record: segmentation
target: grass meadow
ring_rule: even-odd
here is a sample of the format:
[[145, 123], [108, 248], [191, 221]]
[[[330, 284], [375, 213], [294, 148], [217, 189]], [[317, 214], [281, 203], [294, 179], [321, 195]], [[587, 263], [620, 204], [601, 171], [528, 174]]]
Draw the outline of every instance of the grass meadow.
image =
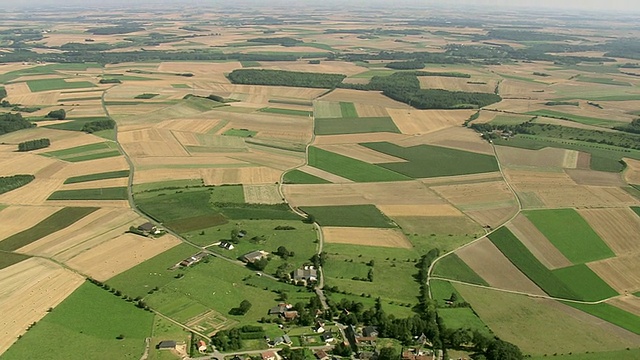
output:
[[375, 165], [324, 150], [314, 147], [309, 147], [308, 154], [308, 159], [309, 165], [317, 168], [351, 180], [357, 182], [370, 182], [393, 181], [399, 181], [410, 180], [410, 178], [397, 172]]
[[388, 218], [374, 205], [346, 205], [344, 206], [309, 206], [299, 208], [303, 211], [315, 217], [315, 221], [322, 226], [364, 227], [385, 228], [394, 228], [397, 226]]
[[619, 326], [636, 334], [640, 335], [640, 316], [631, 313], [606, 303], [593, 304], [565, 303], [568, 305]]
[[316, 118], [315, 121], [314, 131], [316, 135], [328, 135], [351, 134], [370, 133], [381, 132], [400, 133], [400, 131], [390, 117], [345, 117], [341, 118]]
[[110, 358], [138, 360], [144, 351], [146, 337], [151, 335], [154, 315], [135, 306], [132, 302], [128, 302], [118, 296], [93, 284], [86, 282], [42, 319], [7, 351], [3, 355], [3, 359], [71, 359], [81, 357], [88, 360]]
[[115, 171], [99, 173], [84, 175], [68, 178], [65, 180], [64, 184], [71, 184], [78, 183], [95, 181], [100, 180], [120, 178], [125, 178], [129, 176], [129, 170], [118, 170], [120, 171]]
[[90, 82], [86, 81], [67, 82], [63, 79], [57, 78], [50, 79], [30, 80], [26, 82], [31, 92], [38, 92], [54, 90], [76, 89], [81, 88], [85, 88], [96, 87], [96, 85]]
[[286, 184], [327, 184], [332, 182], [321, 178], [311, 174], [295, 169], [288, 172], [284, 175], [283, 183]]
[[439, 260], [434, 267], [433, 272], [434, 276], [439, 276], [451, 279], [479, 285], [490, 286], [487, 282], [478, 275], [454, 253]]

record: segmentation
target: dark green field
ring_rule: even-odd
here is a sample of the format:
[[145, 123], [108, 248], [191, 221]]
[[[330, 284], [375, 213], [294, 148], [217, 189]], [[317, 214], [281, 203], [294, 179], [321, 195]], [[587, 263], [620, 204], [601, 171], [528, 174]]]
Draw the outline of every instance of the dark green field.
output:
[[640, 335], [640, 316], [638, 316], [606, 303], [601, 303], [592, 305], [566, 302], [565, 304], [583, 311], [628, 330], [636, 334]]
[[223, 135], [228, 136], [232, 136], [245, 138], [250, 137], [254, 137], [257, 133], [256, 131], [252, 131], [247, 129], [229, 129], [223, 133]]
[[98, 209], [93, 207], [68, 207], [60, 210], [43, 220], [39, 223], [32, 227], [9, 237], [4, 240], [0, 241], [0, 250], [9, 251], [13, 251], [38, 240], [43, 237], [67, 227]]
[[112, 157], [121, 155], [115, 142], [101, 142], [103, 143], [98, 143], [86, 145], [44, 153], [41, 155], [58, 158], [65, 161], [74, 162], [78, 162], [98, 159]]
[[410, 180], [410, 178], [396, 172], [386, 169], [382, 167], [344, 156], [314, 147], [309, 147], [308, 155], [309, 161], [309, 165], [334, 174], [351, 180], [357, 182], [373, 182]]
[[284, 184], [323, 184], [332, 183], [329, 181], [321, 178], [304, 172], [296, 169], [290, 171], [285, 174], [283, 181]]
[[20, 262], [29, 258], [30, 256], [26, 255], [8, 252], [1, 252], [0, 255], [0, 269], [3, 269], [10, 266]]
[[372, 117], [368, 118], [348, 117], [342, 118], [335, 118], [315, 119], [315, 125], [314, 130], [316, 135], [327, 135], [350, 134], [366, 133], [383, 132], [400, 133], [400, 131], [390, 117]]
[[524, 212], [524, 214], [545, 236], [548, 240], [574, 264], [581, 264], [593, 261], [614, 257], [615, 255], [611, 250], [582, 217], [574, 209], [557, 209], [553, 210], [537, 210]]
[[127, 187], [110, 187], [108, 188], [87, 189], [67, 190], [59, 190], [50, 195], [47, 200], [127, 200], [128, 198]]
[[301, 210], [315, 217], [316, 222], [322, 226], [364, 227], [385, 228], [393, 228], [397, 226], [388, 218], [374, 205], [350, 205], [348, 206], [318, 206], [300, 207]]
[[447, 256], [438, 261], [434, 267], [433, 272], [434, 275], [456, 280], [480, 285], [489, 286], [489, 284], [472, 270], [471, 268], [454, 253]]
[[69, 184], [87, 182], [101, 180], [119, 178], [125, 178], [129, 176], [129, 170], [122, 170], [118, 171], [114, 171], [78, 176], [69, 178], [65, 180], [64, 184]]
[[386, 142], [376, 142], [374, 143], [363, 143], [361, 145], [380, 152], [407, 160], [407, 162], [391, 163], [380, 164], [380, 166], [413, 178], [423, 178], [460, 175], [480, 173], [498, 171], [498, 165], [494, 156], [480, 154], [459, 150], [427, 145], [421, 145], [409, 147], [403, 147]]
[[31, 80], [26, 82], [28, 86], [32, 92], [37, 92], [53, 90], [73, 89], [82, 88], [96, 87], [96, 85], [90, 82], [84, 81], [71, 82], [67, 82], [63, 79], [53, 78], [55, 79], [51, 79]]
[[21, 187], [26, 185], [36, 178], [32, 175], [15, 175], [11, 176], [0, 177], [0, 194], [2, 194]]
[[258, 111], [262, 112], [276, 114], [287, 115], [308, 117], [312, 115], [314, 113], [311, 111], [297, 110], [291, 109], [273, 108], [269, 107], [267, 108], [263, 108]]
[[571, 290], [575, 293], [580, 295], [581, 299], [587, 301], [596, 301], [620, 295], [600, 278], [585, 264], [579, 264], [573, 266], [552, 270], [553, 274]]
[[145, 338], [151, 335], [154, 314], [138, 308], [133, 304], [87, 281], [42, 319], [7, 351], [3, 355], [3, 359], [48, 359], [57, 360], [81, 358], [86, 359], [139, 359], [144, 350]]

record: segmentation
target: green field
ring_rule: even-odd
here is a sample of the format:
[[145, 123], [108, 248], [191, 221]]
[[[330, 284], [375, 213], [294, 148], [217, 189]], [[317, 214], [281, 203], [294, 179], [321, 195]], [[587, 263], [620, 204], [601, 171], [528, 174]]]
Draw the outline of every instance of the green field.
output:
[[601, 84], [608, 85], [621, 86], [625, 86], [629, 87], [632, 86], [630, 83], [616, 80], [611, 78], [610, 78], [589, 77], [580, 75], [576, 80], [580, 82], [584, 82]]
[[159, 191], [163, 190], [184, 188], [197, 187], [203, 187], [204, 185], [202, 179], [183, 179], [179, 180], [172, 180], [146, 183], [142, 184], [135, 184], [133, 187], [133, 191], [136, 195], [138, 193]]
[[[145, 338], [151, 335], [154, 314], [138, 308], [133, 304], [93, 284], [86, 282], [41, 320], [8, 350], [3, 355], [3, 359], [75, 359], [81, 354], [82, 359], [104, 359], [106, 354], [110, 358], [138, 360], [144, 351]], [[122, 340], [115, 338], [122, 336]]]
[[498, 165], [494, 156], [474, 153], [460, 150], [428, 145], [420, 145], [409, 147], [403, 147], [386, 142], [361, 143], [367, 148], [407, 160], [407, 162], [389, 163], [379, 164], [380, 166], [398, 173], [414, 178], [423, 178], [460, 175], [480, 173], [498, 171]]
[[581, 299], [587, 301], [596, 301], [617, 296], [619, 294], [600, 278], [585, 264], [579, 264], [573, 266], [552, 270], [553, 274], [569, 288], [573, 292], [580, 295]]
[[[594, 352], [574, 352], [566, 354], [559, 354], [553, 357], [554, 360], [600, 360], [604, 359], [627, 360], [636, 360], [640, 358], [640, 349], [627, 349], [623, 350], [612, 351]], [[536, 356], [531, 358], [533, 360], [545, 360], [549, 358], [546, 356]]]
[[580, 310], [590, 314], [628, 330], [636, 334], [640, 335], [640, 316], [631, 313], [606, 303], [593, 304], [565, 303], [566, 304]]
[[532, 119], [532, 117], [515, 115], [516, 114], [512, 115], [497, 115], [494, 119], [489, 122], [489, 124], [494, 125], [518, 125], [528, 121]]
[[321, 178], [296, 169], [286, 172], [283, 179], [283, 184], [323, 184], [332, 183], [329, 181]]
[[79, 176], [68, 178], [65, 180], [64, 184], [69, 184], [87, 182], [100, 180], [120, 178], [125, 178], [129, 176], [129, 170], [118, 170], [120, 171], [115, 171], [99, 173], [92, 174]]
[[452, 329], [456, 329], [460, 328], [465, 329], [470, 329], [473, 331], [477, 331], [488, 336], [492, 335], [491, 331], [474, 312], [471, 308], [465, 307], [459, 307], [457, 308], [442, 308], [438, 309], [438, 316], [442, 318], [446, 327]]
[[[338, 303], [343, 299], [347, 299], [347, 300], [361, 303], [367, 308], [373, 308], [375, 305], [375, 298], [371, 297], [362, 297], [361, 294], [357, 295], [334, 293], [328, 291], [324, 292], [329, 300]], [[383, 303], [382, 308], [387, 315], [392, 315], [398, 318], [406, 318], [414, 316], [415, 314], [411, 307], [407, 307], [398, 302], [387, 301]]]
[[489, 235], [489, 239], [497, 246], [502, 253], [506, 255], [513, 264], [547, 293], [552, 296], [563, 298], [582, 300], [581, 296], [575, 293], [552, 272], [536, 259], [534, 255], [505, 227], [502, 227]]
[[232, 136], [245, 138], [250, 137], [254, 137], [257, 133], [256, 131], [252, 131], [247, 129], [229, 129], [223, 133], [223, 135], [228, 136]]
[[3, 269], [27, 259], [31, 257], [27, 255], [26, 255], [9, 252], [3, 252], [1, 253], [0, 254], [0, 269]]
[[527, 112], [527, 114], [535, 116], [549, 117], [577, 122], [582, 124], [605, 127], [609, 127], [626, 124], [622, 122], [598, 118], [589, 117], [570, 114], [556, 111], [552, 110], [538, 110], [536, 111]]
[[51, 215], [37, 224], [30, 228], [15, 234], [1, 241], [0, 242], [0, 250], [9, 251], [13, 251], [38, 240], [50, 234], [65, 228], [93, 212], [99, 208], [87, 207], [66, 207]]
[[356, 109], [354, 104], [349, 102], [340, 102], [341, 113], [343, 118], [358, 118], [359, 116]]
[[471, 268], [454, 253], [439, 260], [434, 267], [433, 271], [433, 275], [474, 284], [489, 286], [489, 284], [472, 270]]
[[348, 205], [346, 206], [309, 206], [299, 208], [303, 211], [313, 216], [318, 223], [322, 226], [362, 227], [385, 228], [394, 228], [397, 226], [388, 218], [374, 205]]
[[315, 121], [314, 131], [316, 135], [327, 135], [352, 134], [382, 132], [400, 133], [400, 131], [390, 117], [373, 117], [365, 118], [351, 117], [349, 118], [345, 117], [343, 118], [316, 118]]
[[0, 194], [8, 192], [26, 185], [36, 178], [32, 175], [15, 175], [11, 176], [6, 176], [0, 177]]
[[63, 79], [52, 79], [30, 80], [26, 82], [31, 92], [37, 92], [53, 90], [74, 89], [81, 88], [85, 88], [96, 87], [96, 85], [90, 82], [85, 81], [71, 82], [67, 82]]
[[127, 187], [108, 187], [106, 188], [87, 189], [65, 190], [58, 190], [51, 194], [47, 200], [127, 200], [128, 196]]
[[103, 142], [101, 143], [89, 144], [67, 149], [48, 152], [41, 155], [57, 158], [69, 162], [78, 162], [98, 159], [112, 157], [121, 155], [120, 151], [119, 151], [115, 142]]
[[632, 210], [639, 216], [640, 216], [640, 207], [631, 207]]
[[259, 110], [261, 112], [277, 114], [285, 115], [298, 116], [309, 117], [313, 115], [312, 111], [299, 110], [289, 109], [276, 108], [268, 107], [267, 108], [263, 108]]
[[187, 89], [191, 88], [191, 86], [186, 84], [172, 84], [170, 85], [174, 88], [183, 89]]
[[604, 259], [616, 256], [611, 250], [582, 217], [574, 209], [557, 209], [555, 210], [536, 210], [523, 212], [524, 214], [545, 236], [548, 240], [574, 264], [580, 264]]
[[90, 68], [102, 68], [102, 65], [95, 63], [57, 63], [55, 64], [49, 64], [41, 66], [35, 66], [13, 71], [0, 75], [0, 83], [7, 83], [22, 76], [35, 75], [49, 75], [58, 74], [57, 70], [66, 71], [85, 71]]
[[396, 172], [386, 169], [382, 167], [344, 156], [314, 147], [309, 147], [308, 152], [309, 165], [334, 174], [351, 180], [357, 182], [373, 182], [410, 180], [410, 178]]

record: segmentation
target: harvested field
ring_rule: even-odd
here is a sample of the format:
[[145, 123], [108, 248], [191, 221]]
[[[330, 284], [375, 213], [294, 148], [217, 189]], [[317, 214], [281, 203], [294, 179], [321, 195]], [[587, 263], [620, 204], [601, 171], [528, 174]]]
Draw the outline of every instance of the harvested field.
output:
[[45, 204], [53, 206], [76, 207], [86, 207], [90, 205], [93, 206], [98, 207], [123, 208], [130, 208], [129, 204], [127, 200], [90, 200], [90, 202], [86, 200], [48, 200]]
[[262, 204], [278, 204], [284, 202], [278, 190], [278, 185], [274, 184], [269, 184], [265, 185], [244, 185], [243, 188], [245, 203]]
[[593, 229], [607, 244], [616, 255], [621, 256], [627, 254], [640, 252], [640, 218], [630, 208], [621, 208], [617, 209], [578, 209], [578, 213], [586, 220]]
[[163, 168], [158, 169], [153, 169], [138, 171], [135, 172], [134, 179], [134, 184], [139, 184], [172, 180], [189, 179], [202, 179], [201, 170], [196, 168], [177, 169]]
[[424, 144], [434, 145], [443, 147], [456, 149], [490, 155], [494, 155], [491, 145], [480, 137], [476, 132], [466, 128], [460, 127], [451, 127], [420, 136], [409, 137], [399, 141], [391, 141], [397, 144], [406, 147]]
[[460, 250], [456, 251], [456, 255], [461, 259], [477, 274], [493, 287], [539, 295], [546, 295], [539, 287], [528, 278], [516, 267], [504, 255], [489, 239], [484, 238]]
[[[242, 94], [248, 94], [253, 97], [257, 97], [260, 99], [252, 99], [252, 102], [261, 102], [266, 103], [270, 99], [298, 99], [310, 100], [315, 99], [326, 91], [325, 89], [302, 88], [296, 87], [274, 86], [243, 85], [223, 84], [208, 84], [204, 83], [203, 88], [210, 90], [214, 93], [223, 96], [227, 96], [236, 99], [242, 100]], [[263, 101], [254, 101], [261, 99]]]
[[[510, 79], [505, 79], [500, 83], [499, 90], [499, 94], [504, 98], [519, 98], [542, 99], [546, 99], [553, 95], [549, 89], [548, 85], [534, 82], [532, 81], [525, 81]], [[540, 90], [547, 90], [544, 92], [540, 92]]]
[[337, 89], [322, 97], [321, 100], [325, 101], [346, 102], [360, 103], [362, 104], [380, 106], [393, 109], [411, 109], [411, 107], [403, 103], [391, 99], [385, 96], [381, 92], [353, 90], [347, 89]]
[[189, 156], [189, 154], [169, 130], [146, 129], [118, 133], [118, 137], [125, 151], [132, 157], [154, 157]]
[[9, 204], [32, 205], [40, 205], [44, 203], [50, 195], [61, 187], [64, 181], [63, 179], [36, 179], [24, 186], [4, 194], [0, 195], [0, 203]]
[[406, 162], [406, 160], [379, 152], [357, 144], [341, 144], [339, 145], [328, 145], [318, 146], [319, 148], [366, 162], [373, 164], [396, 162]]
[[421, 217], [428, 217], [459, 216], [463, 218], [464, 214], [450, 204], [442, 204], [440, 205], [378, 205], [378, 208], [385, 214], [390, 217], [400, 216], [401, 217], [408, 217], [412, 216]]
[[235, 159], [247, 162], [256, 165], [263, 166], [282, 171], [285, 171], [303, 164], [305, 154], [301, 152], [294, 152], [283, 150], [260, 147], [252, 147], [251, 152], [246, 152], [230, 154], [229, 157]]
[[201, 169], [200, 173], [205, 185], [239, 184], [272, 184], [278, 182], [283, 171], [281, 171], [266, 167], [246, 167], [242, 168], [227, 168], [205, 169]]
[[513, 195], [504, 181], [487, 182], [466, 184], [459, 184], [439, 186], [431, 186], [430, 188], [451, 203], [464, 209], [472, 210], [481, 208], [485, 205], [491, 208], [491, 204], [507, 202], [514, 200]]
[[565, 171], [577, 184], [582, 185], [600, 186], [615, 187], [622, 187], [626, 186], [625, 182], [621, 178], [620, 174], [616, 173], [596, 171], [590, 170], [572, 169], [574, 170], [567, 170]]
[[470, 78], [460, 78], [437, 76], [420, 76], [418, 78], [420, 82], [420, 87], [423, 89], [442, 89], [450, 91], [480, 92], [483, 93], [493, 93], [496, 87], [497, 81], [493, 80], [482, 81], [486, 84], [474, 83], [478, 81]]
[[94, 247], [90, 250], [82, 253], [66, 262], [67, 265], [76, 269], [100, 281], [104, 281], [118, 274], [127, 270], [136, 265], [181, 243], [178, 239], [169, 234], [167, 234], [159, 238], [152, 239], [133, 234], [125, 234]]
[[631, 255], [613, 258], [587, 264], [598, 276], [618, 292], [623, 293], [633, 293], [640, 290], [640, 253], [636, 253]]
[[543, 265], [550, 269], [565, 267], [573, 265], [524, 215], [520, 214], [506, 226], [528, 249]]
[[442, 205], [447, 203], [420, 182], [412, 181], [402, 182], [368, 183], [326, 184], [302, 185], [287, 185], [283, 187], [285, 196], [292, 206], [318, 206], [372, 204], [381, 205]]
[[359, 103], [355, 103], [354, 105], [359, 116], [362, 117], [388, 117], [389, 114], [386, 108], [381, 106], [372, 105]]
[[155, 125], [156, 128], [161, 129], [180, 131], [205, 134], [215, 127], [220, 123], [220, 120], [214, 119], [176, 119], [164, 121]]
[[339, 176], [317, 168], [306, 165], [297, 169], [306, 173], [320, 178], [328, 181], [332, 183], [351, 183], [354, 181]]
[[0, 354], [6, 351], [13, 342], [17, 340], [18, 336], [24, 333], [30, 324], [36, 322], [46, 315], [48, 309], [56, 306], [85, 281], [83, 277], [47, 260], [39, 258], [30, 258], [14, 265], [0, 270], [0, 310], [3, 315], [0, 319]]
[[353, 134], [335, 135], [317, 136], [313, 144], [317, 146], [324, 145], [345, 144], [349, 144], [369, 142], [375, 142], [384, 141], [397, 142], [408, 138], [407, 135], [392, 133], [371, 133], [367, 134]]
[[465, 214], [466, 214], [479, 224], [485, 226], [490, 226], [494, 229], [502, 225], [510, 219], [517, 211], [517, 206], [516, 201], [502, 204], [495, 204], [494, 206], [481, 210], [464, 210]]
[[333, 243], [358, 245], [399, 248], [411, 249], [413, 246], [400, 230], [396, 229], [362, 228], [342, 227], [322, 227], [324, 239], [327, 243]]
[[640, 160], [638, 160], [627, 158], [623, 158], [623, 159], [627, 165], [627, 168], [624, 173], [624, 178], [627, 183], [640, 185]]
[[577, 166], [578, 156], [579, 152], [572, 150], [568, 150], [556, 148], [546, 148], [538, 150], [532, 150], [501, 146], [495, 146], [501, 164], [508, 166], [519, 166], [549, 168], [564, 168], [575, 169]]
[[476, 111], [470, 110], [420, 110], [398, 109], [388, 109], [388, 112], [396, 125], [403, 134], [414, 135], [430, 133], [447, 128], [456, 126], [460, 126]]
[[607, 302], [616, 307], [636, 315], [640, 317], [640, 297], [635, 296], [631, 295], [625, 295], [625, 296], [614, 298]]
[[61, 207], [47, 206], [23, 206], [15, 205], [4, 209], [0, 213], [0, 239], [4, 239], [14, 234], [30, 228], [54, 213], [61, 209]]
[[319, 101], [314, 101], [314, 118], [341, 118], [342, 114], [341, 107], [339, 102]]
[[463, 184], [482, 183], [500, 181], [504, 181], [500, 172], [489, 172], [485, 173], [451, 176], [427, 178], [420, 179], [421, 182], [429, 186]]
[[[640, 339], [637, 335], [593, 316], [553, 300], [536, 299], [520, 295], [499, 292], [462, 285], [454, 284], [454, 286], [464, 299], [470, 303], [481, 318], [497, 336], [506, 341], [517, 343], [524, 353], [537, 355], [574, 352], [575, 356], [586, 351], [592, 352], [607, 349], [618, 349], [637, 345]], [[571, 341], [567, 341], [567, 336], [571, 336]]]

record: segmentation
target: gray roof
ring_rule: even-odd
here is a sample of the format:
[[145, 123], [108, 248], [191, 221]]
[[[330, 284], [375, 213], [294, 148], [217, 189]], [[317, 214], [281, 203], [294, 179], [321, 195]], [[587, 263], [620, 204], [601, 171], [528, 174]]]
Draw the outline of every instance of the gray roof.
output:
[[314, 268], [309, 268], [307, 269], [296, 269], [294, 272], [293, 276], [294, 280], [308, 280], [312, 278], [316, 278], [317, 280], [317, 270]]
[[167, 348], [175, 348], [177, 344], [176, 341], [172, 340], [164, 340], [166, 341], [162, 341], [156, 346], [160, 349]]

